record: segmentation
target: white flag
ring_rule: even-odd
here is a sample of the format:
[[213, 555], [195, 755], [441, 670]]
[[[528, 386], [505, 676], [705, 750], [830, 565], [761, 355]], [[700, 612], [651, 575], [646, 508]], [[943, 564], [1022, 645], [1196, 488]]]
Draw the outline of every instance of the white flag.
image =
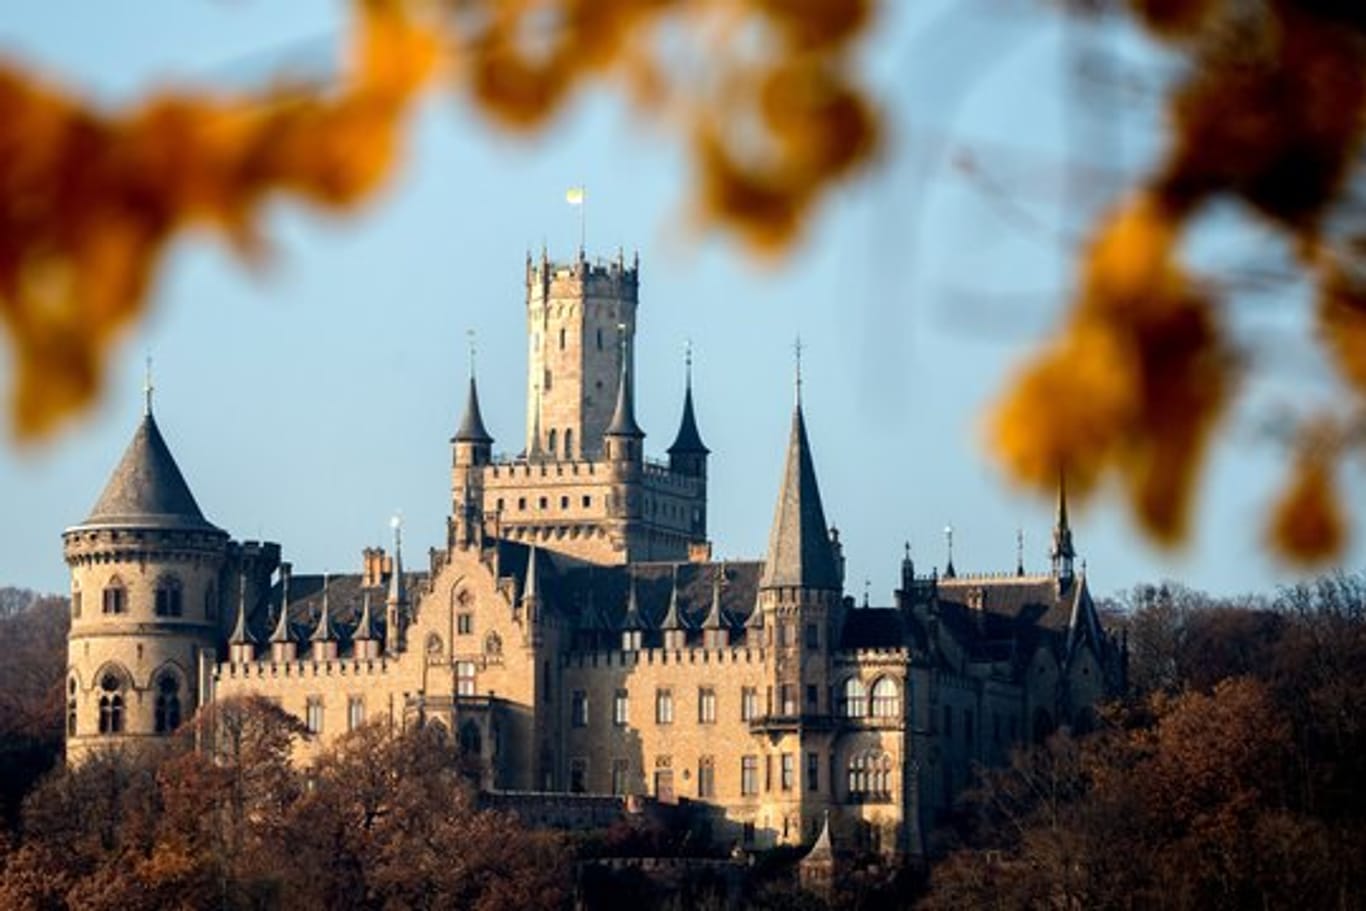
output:
[[581, 186], [576, 186], [568, 189], [565, 196], [567, 204], [576, 206], [584, 204], [586, 196], [585, 189]]

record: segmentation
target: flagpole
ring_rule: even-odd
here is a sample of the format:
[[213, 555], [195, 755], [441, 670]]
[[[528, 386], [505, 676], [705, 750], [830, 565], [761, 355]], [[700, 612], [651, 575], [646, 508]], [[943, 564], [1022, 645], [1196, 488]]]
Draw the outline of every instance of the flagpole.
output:
[[580, 248], [581, 258], [586, 257], [586, 192], [584, 192], [582, 200], [579, 206], [580, 214]]

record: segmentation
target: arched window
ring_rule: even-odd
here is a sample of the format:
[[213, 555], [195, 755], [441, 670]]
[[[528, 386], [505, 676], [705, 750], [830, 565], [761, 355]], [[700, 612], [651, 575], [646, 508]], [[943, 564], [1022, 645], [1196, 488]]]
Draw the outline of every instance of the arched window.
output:
[[183, 615], [182, 592], [182, 587], [179, 579], [173, 576], [164, 576], [158, 580], [155, 595], [155, 615], [161, 617], [179, 617]]
[[99, 733], [103, 735], [118, 734], [123, 732], [125, 707], [124, 692], [126, 688], [126, 679], [114, 670], [109, 670], [101, 677], [100, 684], [101, 695], [99, 703]]
[[68, 683], [67, 714], [66, 718], [67, 732], [67, 736], [75, 736], [77, 732], [77, 702], [78, 684], [76, 679], [73, 676]]
[[125, 586], [119, 576], [114, 575], [103, 590], [102, 607], [102, 612], [107, 615], [114, 615], [126, 613], [127, 608], [127, 594]]
[[570, 459], [574, 458], [573, 445], [573, 428], [566, 428], [564, 432], [564, 457]]
[[840, 712], [844, 717], [853, 718], [864, 718], [867, 714], [867, 693], [862, 681], [856, 677], [851, 677], [845, 683], [841, 694], [840, 705]]
[[218, 613], [218, 605], [215, 587], [211, 582], [207, 587], [205, 592], [204, 609], [204, 615], [206, 619], [212, 621], [217, 619]]
[[551, 428], [548, 433], [547, 449], [552, 457], [557, 455], [558, 434], [556, 428]]
[[871, 691], [871, 713], [874, 718], [896, 718], [900, 713], [900, 704], [898, 688], [894, 679], [888, 676], [883, 676], [876, 681]]
[[156, 687], [155, 718], [155, 732], [161, 734], [171, 733], [180, 725], [181, 718], [180, 683], [174, 672], [166, 671], [157, 678]]

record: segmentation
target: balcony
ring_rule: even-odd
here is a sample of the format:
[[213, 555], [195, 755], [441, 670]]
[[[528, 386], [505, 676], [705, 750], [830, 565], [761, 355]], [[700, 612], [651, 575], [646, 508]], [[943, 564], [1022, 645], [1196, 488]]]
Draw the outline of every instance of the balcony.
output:
[[813, 731], [829, 731], [836, 727], [838, 720], [826, 714], [808, 713], [795, 713], [793, 714], [770, 714], [756, 717], [750, 720], [750, 732], [758, 734], [777, 734], [795, 732], [800, 730]]

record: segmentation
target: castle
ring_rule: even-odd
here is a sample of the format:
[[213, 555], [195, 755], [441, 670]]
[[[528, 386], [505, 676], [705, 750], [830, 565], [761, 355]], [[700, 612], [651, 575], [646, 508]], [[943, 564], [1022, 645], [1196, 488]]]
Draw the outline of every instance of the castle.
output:
[[647, 458], [633, 403], [633, 346], [639, 298], [639, 264], [590, 262], [581, 254], [569, 263], [527, 260], [528, 386], [525, 447], [517, 456], [495, 455], [471, 369], [465, 412], [452, 439], [451, 506], [446, 538], [421, 572], [405, 571], [397, 527], [393, 549], [365, 548], [359, 574], [296, 574], [276, 543], [239, 542], [204, 518], [159, 429], [150, 407], [89, 517], [63, 534], [72, 583], [67, 715], [68, 760], [100, 748], [167, 735], [205, 704], [243, 694], [262, 694], [302, 720], [314, 736], [299, 746], [299, 761], [363, 723], [434, 726], [491, 792], [646, 795], [667, 803], [685, 798], [712, 816], [716, 838], [754, 846], [813, 842], [827, 816], [836, 834], [873, 850], [915, 856], [924, 851], [924, 830], [968, 781], [974, 763], [1000, 763], [1014, 744], [1043, 737], [1059, 724], [1085, 726], [1097, 701], [1122, 686], [1123, 650], [1101, 627], [1076, 556], [1061, 490], [1049, 573], [975, 576], [916, 574], [907, 551], [891, 606], [859, 605], [844, 593], [844, 563], [838, 535], [826, 522], [799, 388], [766, 556], [753, 561], [713, 561], [707, 531], [708, 462], [688, 382], [678, 429], [664, 462]]

